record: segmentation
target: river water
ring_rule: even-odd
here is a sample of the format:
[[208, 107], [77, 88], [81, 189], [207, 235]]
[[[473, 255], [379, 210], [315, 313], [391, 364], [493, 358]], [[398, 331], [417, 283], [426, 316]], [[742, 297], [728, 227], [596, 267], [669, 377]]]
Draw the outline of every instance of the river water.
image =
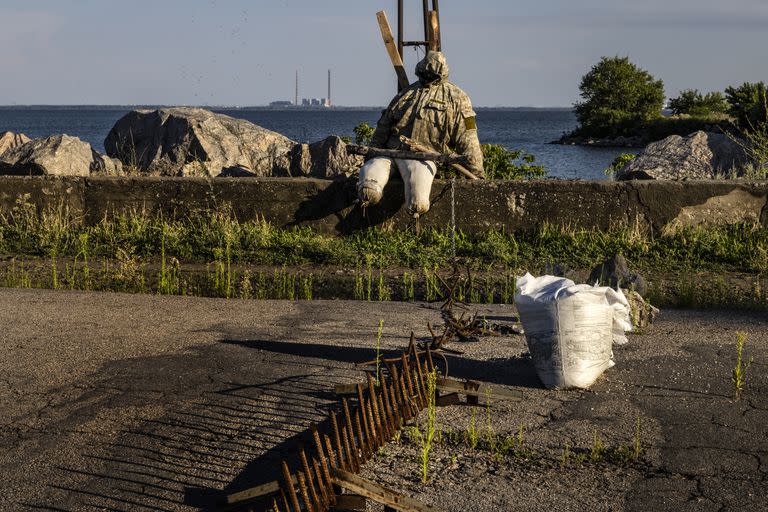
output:
[[[559, 109], [514, 110], [506, 109], [478, 109], [477, 123], [481, 142], [499, 144], [511, 149], [521, 149], [532, 154], [547, 168], [549, 176], [572, 179], [602, 180], [606, 178], [603, 171], [622, 150], [618, 148], [601, 148], [555, 145], [548, 143], [575, 128], [577, 123], [572, 111]], [[76, 136], [88, 142], [98, 151], [104, 152], [103, 142], [114, 123], [129, 111], [129, 107], [79, 108], [75, 107], [33, 108], [5, 108], [0, 108], [0, 132], [8, 130], [22, 133], [34, 138], [60, 133]], [[364, 110], [325, 109], [319, 110], [220, 109], [213, 110], [247, 120], [300, 142], [313, 142], [331, 135], [351, 135], [354, 127], [362, 121], [375, 125], [380, 112], [376, 109]]]

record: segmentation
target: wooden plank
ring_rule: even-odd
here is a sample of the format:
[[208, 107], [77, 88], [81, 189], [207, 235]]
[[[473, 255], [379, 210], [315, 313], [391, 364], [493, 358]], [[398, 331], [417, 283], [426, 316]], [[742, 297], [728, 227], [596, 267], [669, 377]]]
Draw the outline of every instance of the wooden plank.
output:
[[475, 397], [483, 397], [490, 396], [491, 399], [500, 399], [514, 401], [522, 400], [524, 396], [522, 392], [517, 390], [507, 390], [496, 387], [492, 387], [486, 384], [480, 384], [476, 390], [466, 388], [472, 387], [469, 382], [446, 378], [438, 377], [437, 384], [437, 389], [444, 391], [459, 392], [457, 393]]
[[436, 512], [439, 510], [429, 506], [409, 497], [388, 489], [371, 481], [354, 474], [341, 470], [334, 470], [332, 477], [335, 483], [348, 490], [401, 512]]
[[434, 11], [429, 11], [428, 16], [429, 35], [428, 40], [429, 50], [434, 51], [440, 51], [440, 30], [439, 26], [438, 13]]
[[[264, 496], [279, 492], [280, 484], [278, 481], [273, 481], [228, 495], [225, 499], [223, 505], [230, 505], [247, 501]], [[292, 475], [292, 481], [294, 485], [297, 484], [297, 479], [295, 475]]]
[[381, 11], [376, 14], [379, 26], [385, 46], [396, 73], [398, 81], [398, 90], [403, 90], [409, 86], [409, 82], [407, 74], [405, 70], [404, 65], [396, 44], [385, 12]]
[[[457, 163], [449, 163], [448, 166], [462, 175], [472, 180], [477, 180], [480, 179], [470, 171], [463, 166]], [[429, 149], [417, 142], [405, 136], [401, 135], [400, 138], [401, 142], [409, 146], [412, 151], [422, 152]]]
[[465, 156], [456, 154], [444, 154], [431, 151], [422, 150], [416, 151], [385, 149], [352, 144], [346, 144], [346, 149], [347, 153], [371, 157], [382, 156], [391, 158], [421, 160], [424, 161], [433, 161], [439, 163], [446, 164], [467, 163], [469, 159]]

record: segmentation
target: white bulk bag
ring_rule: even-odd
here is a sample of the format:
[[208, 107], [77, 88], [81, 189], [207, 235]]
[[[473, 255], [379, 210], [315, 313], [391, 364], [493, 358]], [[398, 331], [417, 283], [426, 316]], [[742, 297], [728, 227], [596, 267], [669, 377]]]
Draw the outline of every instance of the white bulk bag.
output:
[[547, 388], [588, 388], [612, 364], [612, 343], [626, 343], [625, 331], [631, 330], [628, 302], [621, 291], [605, 287], [578, 285], [568, 279], [550, 276], [533, 277], [528, 273], [517, 281], [515, 301], [525, 332], [527, 344], [539, 377]]

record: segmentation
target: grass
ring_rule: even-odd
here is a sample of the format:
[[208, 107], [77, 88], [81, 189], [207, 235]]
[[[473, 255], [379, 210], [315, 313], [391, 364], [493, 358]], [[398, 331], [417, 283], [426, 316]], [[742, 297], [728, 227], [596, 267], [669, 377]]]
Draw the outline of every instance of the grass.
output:
[[736, 362], [733, 369], [731, 379], [734, 391], [734, 399], [739, 401], [746, 383], [747, 373], [753, 361], [752, 357], [745, 363], [743, 359], [743, 351], [747, 338], [746, 332], [736, 332]]
[[427, 421], [424, 433], [420, 436], [421, 444], [421, 465], [422, 483], [426, 484], [428, 480], [428, 470], [429, 456], [436, 431], [436, 398], [437, 372], [434, 370], [427, 374]]
[[[186, 293], [228, 297], [309, 299], [317, 297], [318, 273], [275, 270], [275, 277], [259, 275], [251, 267], [331, 267], [354, 270], [354, 283], [339, 297], [366, 300], [444, 300], [444, 290], [437, 275], [448, 276], [453, 264], [450, 230], [424, 229], [420, 232], [371, 229], [344, 237], [323, 236], [307, 228], [278, 229], [261, 220], [239, 222], [229, 211], [193, 212], [173, 220], [141, 214], [118, 216], [88, 226], [65, 209], [39, 213], [22, 197], [9, 214], [0, 217], [0, 253], [26, 262], [45, 261], [49, 271], [45, 277], [10, 275], [4, 281], [8, 286], [32, 285], [46, 287], [95, 288], [175, 294]], [[762, 276], [768, 271], [768, 229], [757, 225], [740, 224], [726, 227], [699, 227], [657, 236], [634, 227], [618, 227], [610, 231], [576, 230], [543, 226], [526, 233], [489, 232], [473, 234], [457, 232], [456, 251], [462, 266], [472, 270], [471, 277], [455, 290], [455, 299], [477, 303], [512, 303], [516, 274], [537, 270], [553, 260], [570, 269], [588, 269], [616, 253], [622, 253], [639, 272], [664, 270], [673, 276], [660, 283], [650, 282], [650, 301], [660, 306], [677, 305], [699, 307], [728, 304], [764, 307], [768, 300]], [[745, 295], [722, 278], [702, 279], [700, 273], [743, 273], [755, 281]], [[189, 269], [201, 265], [210, 267], [209, 284], [200, 284], [199, 279], [187, 276]], [[102, 262], [101, 283], [97, 283], [93, 262]], [[243, 277], [244, 268], [253, 274], [250, 279]], [[21, 274], [20, 267], [5, 272]], [[157, 275], [147, 272], [158, 265]], [[60, 267], [69, 266], [63, 275]]]

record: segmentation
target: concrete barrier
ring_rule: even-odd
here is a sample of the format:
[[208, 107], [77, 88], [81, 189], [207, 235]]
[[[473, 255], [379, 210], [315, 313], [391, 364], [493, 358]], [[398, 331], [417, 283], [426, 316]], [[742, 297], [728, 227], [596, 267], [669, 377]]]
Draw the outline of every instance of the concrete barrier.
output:
[[[351, 232], [365, 227], [378, 226], [388, 229], [404, 229], [414, 226], [414, 220], [404, 211], [402, 182], [388, 183], [383, 203], [363, 210], [355, 202], [355, 182], [351, 180], [328, 180], [284, 178], [198, 178], [16, 177], [0, 176], [0, 213], [8, 214], [20, 200], [32, 203], [40, 210], [64, 206], [88, 223], [95, 223], [116, 213], [130, 214], [139, 211], [173, 218], [198, 210], [221, 210], [229, 207], [240, 220], [261, 218], [279, 227], [309, 226], [319, 232], [335, 234]], [[607, 182], [540, 180], [527, 182], [511, 181], [456, 181], [454, 210], [457, 227], [467, 232], [501, 229], [511, 232], [536, 228], [545, 224], [602, 230], [624, 225], [637, 225], [661, 233], [690, 225], [753, 222], [768, 226], [768, 181], [657, 181]], [[432, 209], [419, 220], [422, 227], [448, 227], [451, 221], [451, 182], [436, 180], [432, 193]]]

